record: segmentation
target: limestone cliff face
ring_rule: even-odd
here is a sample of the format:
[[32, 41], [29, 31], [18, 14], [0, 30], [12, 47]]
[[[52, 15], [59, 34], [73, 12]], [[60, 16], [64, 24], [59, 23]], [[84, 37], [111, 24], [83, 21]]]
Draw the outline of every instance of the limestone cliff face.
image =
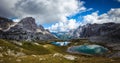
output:
[[4, 30], [3, 31], [7, 30], [10, 26], [14, 24], [15, 23], [11, 20], [6, 18], [0, 17], [0, 30]]
[[27, 17], [25, 18], [24, 18], [19, 22], [15, 25], [11, 27], [10, 28], [10, 29], [6, 31], [0, 30], [0, 38], [12, 40], [28, 40], [26, 41], [30, 40], [28, 41], [35, 40], [42, 40], [55, 39], [55, 38], [49, 31], [44, 29], [42, 25], [38, 26], [37, 25], [35, 22], [35, 19], [31, 17]]
[[107, 41], [111, 42], [114, 41], [118, 41], [116, 42], [120, 41], [120, 23], [114, 23], [108, 22], [110, 23], [96, 24], [89, 24], [82, 26], [81, 26], [77, 29], [74, 31], [72, 36], [75, 38], [87, 38], [91, 40], [92, 41]]

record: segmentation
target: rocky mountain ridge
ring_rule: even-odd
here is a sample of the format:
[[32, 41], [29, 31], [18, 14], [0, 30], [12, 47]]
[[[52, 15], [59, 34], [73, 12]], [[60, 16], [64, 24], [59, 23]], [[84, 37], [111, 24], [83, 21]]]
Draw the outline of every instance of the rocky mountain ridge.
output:
[[79, 26], [73, 33], [73, 35], [72, 33], [73, 38], [86, 38], [91, 40], [92, 41], [97, 41], [95, 42], [99, 41], [103, 42], [101, 41], [106, 42], [104, 41], [109, 42], [114, 42], [119, 41], [120, 43], [120, 32], [119, 34], [120, 30], [120, 23], [116, 23], [110, 22], [109, 23], [97, 24], [88, 24], [83, 26]]
[[[31, 17], [28, 17], [24, 18], [19, 22], [13, 26], [11, 25], [10, 27], [10, 25], [6, 28], [4, 28], [8, 30], [6, 31], [5, 31], [1, 29], [5, 27], [3, 26], [1, 26], [0, 34], [0, 38], [2, 39], [17, 40], [30, 40], [28, 41], [35, 40], [46, 40], [47, 38], [47, 40], [51, 39], [55, 39], [55, 38], [48, 30], [44, 29], [44, 27], [42, 25], [38, 26], [37, 25], [35, 22], [35, 19]], [[6, 18], [2, 19], [5, 21], [2, 23], [0, 24], [2, 24], [8, 20], [10, 20], [10, 22], [15, 23], [11, 20]], [[4, 25], [6, 26], [9, 25], [5, 23]], [[8, 23], [10, 24], [9, 21]]]

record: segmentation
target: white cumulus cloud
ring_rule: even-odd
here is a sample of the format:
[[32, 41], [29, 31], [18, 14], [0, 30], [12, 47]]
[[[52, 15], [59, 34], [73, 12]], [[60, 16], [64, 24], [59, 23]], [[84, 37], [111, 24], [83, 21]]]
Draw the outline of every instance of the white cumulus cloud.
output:
[[76, 20], [72, 19], [65, 22], [60, 22], [55, 24], [48, 28], [52, 31], [68, 31], [74, 29], [76, 29], [78, 26], [89, 23], [93, 24], [94, 23], [99, 23], [100, 24], [110, 22], [120, 23], [120, 8], [111, 8], [113, 9], [109, 9], [111, 10], [106, 13], [104, 13], [100, 15], [99, 14], [98, 15], [99, 11], [94, 12], [91, 14], [84, 16], [83, 17], [83, 21], [81, 22], [77, 22]]
[[93, 12], [92, 14], [84, 16], [83, 22], [86, 24], [87, 23], [104, 23], [111, 22], [120, 23], [120, 8], [114, 8], [112, 9], [106, 13], [99, 15], [98, 14], [98, 10], [97, 12]]
[[71, 19], [65, 22], [60, 22], [55, 24], [48, 28], [50, 30], [53, 32], [69, 32], [69, 31], [77, 28], [80, 24], [80, 23], [75, 20], [75, 19]]

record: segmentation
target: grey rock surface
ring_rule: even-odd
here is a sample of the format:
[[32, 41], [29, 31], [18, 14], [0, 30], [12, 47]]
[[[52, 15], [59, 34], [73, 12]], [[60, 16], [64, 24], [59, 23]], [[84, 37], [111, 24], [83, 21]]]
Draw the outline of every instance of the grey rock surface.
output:
[[120, 51], [118, 52], [116, 52], [109, 55], [106, 57], [113, 58], [120, 58]]
[[72, 38], [87, 38], [91, 40], [89, 41], [96, 42], [120, 42], [120, 23], [116, 23], [110, 22], [109, 23], [97, 24], [89, 24], [82, 26], [79, 27], [74, 31], [72, 36], [74, 37]]
[[6, 18], [0, 17], [0, 30], [4, 30], [3, 31], [8, 29], [8, 28], [13, 24], [15, 23], [11, 20]]
[[46, 31], [42, 25], [38, 26], [37, 25], [35, 22], [35, 19], [31, 17], [27, 17], [25, 18], [24, 18], [14, 26], [12, 27], [10, 27], [10, 29], [6, 31], [0, 30], [0, 38], [4, 39], [15, 40], [22, 40], [29, 41], [36, 40], [34, 41], [39, 40], [44, 40], [55, 39], [55, 38], [47, 29]]

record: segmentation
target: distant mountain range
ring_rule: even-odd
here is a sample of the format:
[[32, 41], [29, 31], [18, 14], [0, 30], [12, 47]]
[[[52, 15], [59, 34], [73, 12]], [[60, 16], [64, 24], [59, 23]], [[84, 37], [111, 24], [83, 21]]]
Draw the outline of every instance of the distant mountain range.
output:
[[97, 24], [87, 24], [83, 26], [79, 26], [76, 30], [73, 31], [71, 35], [72, 37], [72, 38], [76, 39], [77, 38], [86, 38], [92, 40], [90, 41], [99, 42], [120, 42], [120, 23], [116, 23], [110, 22], [109, 23]]
[[59, 39], [62, 40], [67, 40], [71, 39], [71, 34], [70, 36], [69, 32], [50, 32]]
[[57, 37], [57, 38], [65, 40], [72, 39], [81, 39], [79, 38], [89, 39], [90, 41], [97, 42], [120, 42], [120, 23], [116, 23], [110, 22], [109, 23], [97, 24], [88, 24], [81, 26], [80, 25], [77, 29], [69, 31], [70, 32], [53, 32], [51, 33]]
[[29, 40], [27, 41], [36, 40], [44, 40], [55, 39], [57, 38], [53, 36], [49, 31], [50, 30], [43, 29], [45, 28], [41, 25], [37, 26], [36, 22], [35, 24], [35, 19], [31, 17], [27, 17], [22, 19], [20, 22], [16, 23], [11, 20], [6, 18], [0, 17], [0, 38], [2, 39], [17, 40]]
[[49, 32], [49, 30], [43, 29], [45, 28], [41, 25], [38, 26], [35, 22], [35, 19], [31, 17], [27, 17], [22, 19], [22, 20], [18, 22], [14, 22], [10, 19], [5, 18], [1, 17], [0, 18], [0, 38], [2, 39], [17, 40], [30, 40], [28, 41], [35, 40], [42, 40], [57, 39], [55, 38], [63, 40], [74, 39], [85, 38], [91, 40], [89, 41], [98, 42], [120, 42], [120, 23], [114, 23], [112, 22], [100, 24], [87, 24], [83, 26], [79, 26], [77, 29], [69, 31], [70, 32]]

